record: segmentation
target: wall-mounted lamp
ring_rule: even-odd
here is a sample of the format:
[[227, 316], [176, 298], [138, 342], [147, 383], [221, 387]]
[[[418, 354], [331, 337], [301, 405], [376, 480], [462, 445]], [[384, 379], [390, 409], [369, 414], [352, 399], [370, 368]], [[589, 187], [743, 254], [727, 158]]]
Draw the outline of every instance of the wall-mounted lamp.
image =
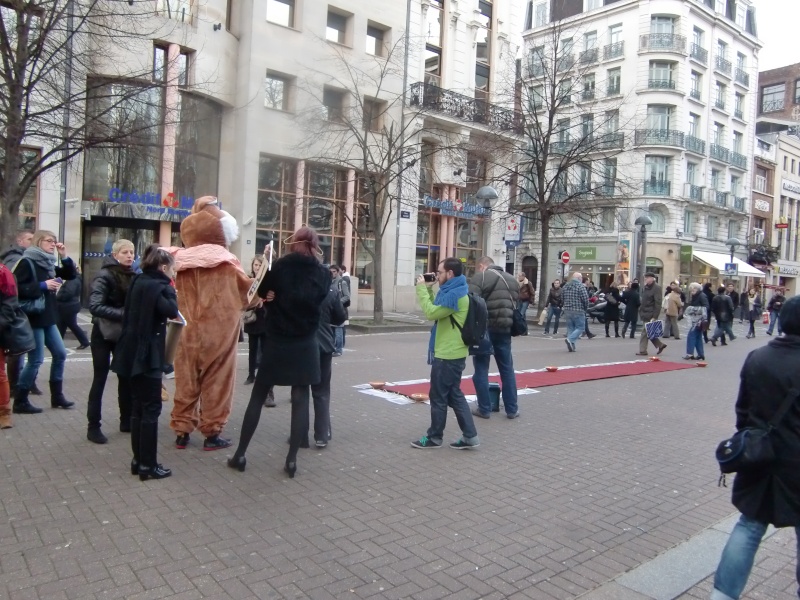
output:
[[221, 30], [222, 25], [220, 24], [222, 23], [218, 23], [213, 25], [213, 31], [217, 31]]
[[461, 168], [458, 169], [453, 172], [454, 177], [455, 176], [461, 176], [463, 172], [463, 169]]
[[253, 222], [254, 218], [253, 216], [249, 216], [243, 223], [243, 227], [244, 226], [250, 225]]

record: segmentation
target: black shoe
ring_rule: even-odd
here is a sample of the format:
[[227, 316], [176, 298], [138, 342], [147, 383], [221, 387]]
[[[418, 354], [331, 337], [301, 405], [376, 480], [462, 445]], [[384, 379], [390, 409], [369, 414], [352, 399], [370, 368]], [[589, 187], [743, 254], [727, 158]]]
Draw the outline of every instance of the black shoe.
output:
[[108, 441], [107, 437], [104, 435], [99, 427], [95, 428], [88, 428], [87, 435], [87, 439], [92, 442], [96, 444], [106, 444]]
[[30, 403], [27, 399], [24, 403], [15, 402], [13, 406], [13, 413], [18, 414], [40, 414], [44, 410]]
[[254, 383], [255, 379], [254, 375], [248, 375], [244, 383], [246, 385], [250, 385]]
[[716, 345], [716, 340], [713, 340], [713, 338], [710, 342], [712, 346], [716, 347], [717, 343]]
[[[298, 448], [302, 448], [306, 449], [310, 448], [308, 438], [307, 438], [301, 442]], [[288, 437], [286, 443], [291, 446], [291, 437]]]
[[[471, 414], [477, 417], [484, 419], [490, 419], [491, 415], [482, 413], [478, 408], [476, 408], [471, 410]], [[498, 411], [499, 413], [499, 408]]]
[[203, 447], [203, 451], [213, 451], [230, 447], [232, 444], [232, 440], [223, 438], [218, 435], [214, 435], [209, 437], [204, 440]]
[[38, 387], [34, 381], [34, 383], [29, 392], [32, 395], [40, 396], [44, 394], [43, 393]]
[[515, 413], [506, 415], [508, 419], [515, 419], [519, 417], [520, 417], [520, 412], [519, 410]]
[[176, 440], [175, 445], [177, 449], [185, 449], [189, 443], [190, 437], [188, 433], [182, 433], [177, 436]]
[[228, 459], [227, 463], [227, 467], [238, 470], [240, 472], [244, 472], [246, 468], [246, 456], [235, 457], [235, 456]]
[[725, 346], [729, 345], [725, 342], [721, 343], [721, 346]]
[[83, 350], [87, 348], [89, 348], [89, 344], [81, 344], [75, 349], [78, 350]]
[[296, 461], [289, 461], [287, 460], [284, 467], [284, 471], [288, 474], [290, 478], [294, 478], [296, 471]]
[[75, 403], [67, 400], [63, 393], [63, 381], [50, 381], [49, 384], [51, 396], [51, 407], [54, 408], [68, 409], [73, 407]]
[[596, 337], [596, 334], [591, 334], [590, 332], [587, 336], [588, 339], [592, 339], [592, 338]]
[[135, 460], [132, 460], [130, 465], [131, 471], [131, 475], [138, 475], [139, 473], [139, 466], [140, 466], [138, 461], [134, 459]]
[[158, 464], [154, 467], [145, 467], [140, 465], [138, 468], [138, 474], [141, 481], [146, 481], [149, 479], [161, 479], [169, 477], [172, 475], [171, 470], [162, 466], [161, 464]]
[[131, 420], [127, 419], [125, 420], [121, 420], [120, 423], [119, 427], [119, 431], [123, 433], [131, 433], [131, 428], [130, 421]]
[[322, 449], [327, 447], [328, 442], [324, 440], [315, 440], [315, 447], [319, 449]]

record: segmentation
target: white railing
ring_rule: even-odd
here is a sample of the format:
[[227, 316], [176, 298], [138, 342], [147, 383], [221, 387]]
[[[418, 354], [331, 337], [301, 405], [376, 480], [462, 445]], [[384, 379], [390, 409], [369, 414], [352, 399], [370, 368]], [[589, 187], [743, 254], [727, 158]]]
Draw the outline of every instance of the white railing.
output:
[[174, 20], [188, 24], [192, 22], [192, 0], [156, 0], [156, 11], [163, 16]]

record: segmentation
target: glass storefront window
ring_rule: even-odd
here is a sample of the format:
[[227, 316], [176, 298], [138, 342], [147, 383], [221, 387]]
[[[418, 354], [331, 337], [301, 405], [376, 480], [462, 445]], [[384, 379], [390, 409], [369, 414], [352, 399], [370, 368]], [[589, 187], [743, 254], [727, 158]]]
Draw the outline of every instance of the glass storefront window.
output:
[[173, 190], [177, 197], [195, 198], [207, 195], [216, 195], [218, 188], [219, 154], [221, 131], [221, 109], [215, 102], [184, 92], [180, 94], [179, 110], [180, 118], [176, 140], [175, 172]]
[[282, 242], [294, 231], [295, 192], [296, 186], [296, 165], [294, 161], [261, 155], [259, 161], [256, 231], [256, 253], [262, 253], [269, 240], [274, 240], [275, 255], [280, 256], [285, 253], [285, 248]]

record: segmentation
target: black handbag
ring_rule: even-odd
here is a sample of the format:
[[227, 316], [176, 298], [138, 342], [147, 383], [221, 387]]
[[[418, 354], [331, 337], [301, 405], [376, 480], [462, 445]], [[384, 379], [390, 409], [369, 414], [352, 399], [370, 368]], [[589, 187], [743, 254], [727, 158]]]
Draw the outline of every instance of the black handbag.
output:
[[0, 334], [0, 345], [7, 355], [16, 356], [24, 354], [34, 349], [36, 345], [33, 331], [26, 315], [20, 307], [14, 307], [14, 317], [5, 329]]
[[[19, 299], [19, 305], [22, 311], [27, 315], [35, 315], [42, 314], [46, 308], [46, 299], [44, 293], [35, 299]], [[17, 266], [24, 260], [30, 264], [30, 268], [35, 280], [36, 277], [36, 269], [32, 260], [28, 258], [24, 258], [17, 262]], [[16, 264], [15, 266], [14, 273], [16, 269]]]
[[94, 317], [104, 341], [113, 342], [118, 342], [121, 336], [123, 327], [122, 322], [116, 321], [101, 317]]
[[716, 450], [716, 458], [719, 463], [721, 474], [719, 485], [725, 485], [725, 475], [729, 473], [738, 473], [759, 470], [769, 466], [775, 459], [771, 438], [772, 431], [776, 429], [800, 393], [797, 389], [792, 388], [775, 414], [766, 426], [750, 427], [738, 431], [731, 437], [720, 442]]

